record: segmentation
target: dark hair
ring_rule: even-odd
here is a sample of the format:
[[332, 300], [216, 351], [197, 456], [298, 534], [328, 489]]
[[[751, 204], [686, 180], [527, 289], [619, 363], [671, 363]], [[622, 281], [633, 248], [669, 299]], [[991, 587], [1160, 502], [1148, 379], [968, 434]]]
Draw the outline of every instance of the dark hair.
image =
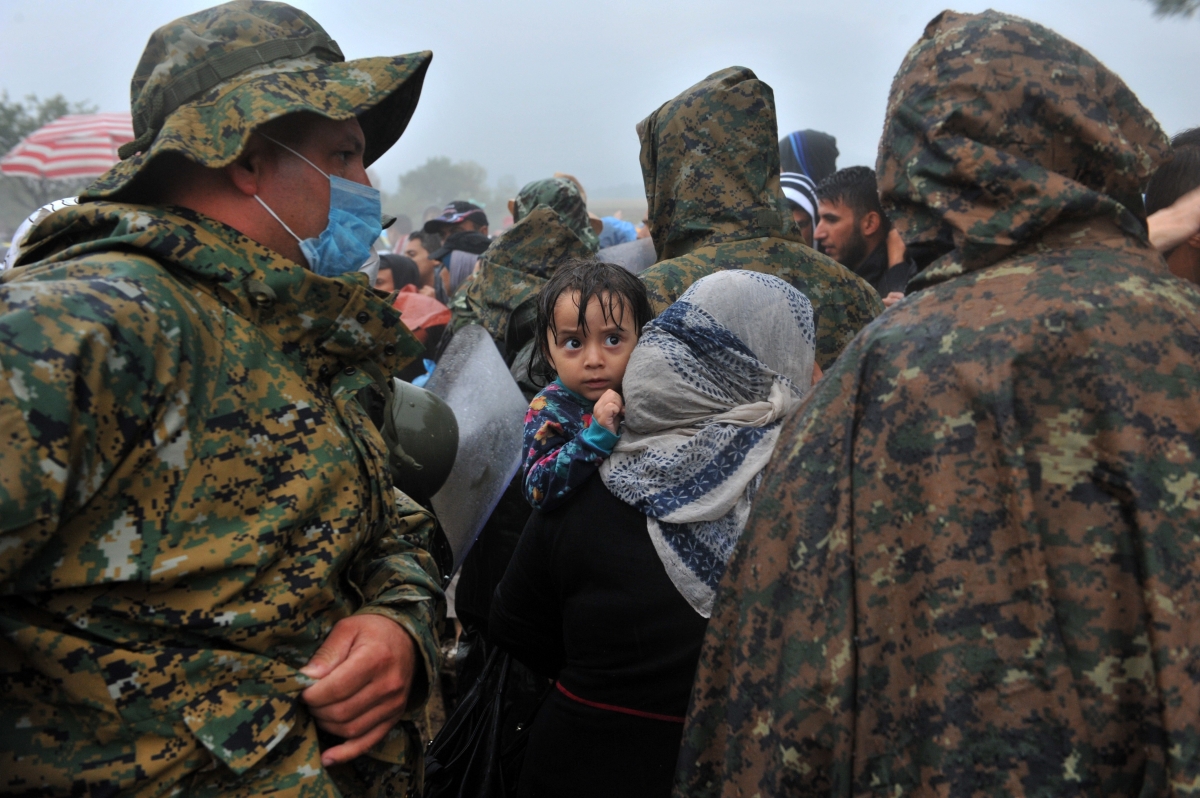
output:
[[890, 231], [890, 222], [882, 208], [879, 197], [875, 171], [866, 166], [853, 166], [838, 171], [820, 183], [815, 190], [819, 202], [834, 202], [846, 205], [854, 214], [855, 220], [861, 219], [867, 212], [875, 211], [881, 219], [881, 229], [885, 232]]
[[538, 294], [535, 334], [538, 344], [535, 348], [529, 371], [533, 374], [535, 367], [547, 373], [555, 374], [547, 355], [548, 334], [555, 332], [554, 311], [560, 297], [565, 293], [579, 292], [578, 321], [581, 331], [586, 332], [586, 311], [592, 297], [599, 298], [604, 320], [615, 320], [623, 326], [626, 312], [632, 312], [635, 332], [640, 335], [641, 328], [654, 317], [645, 287], [640, 279], [622, 266], [593, 260], [571, 259], [560, 265]]
[[431, 254], [441, 247], [442, 243], [442, 237], [436, 233], [417, 230], [409, 233], [408, 240], [420, 243], [427, 253]]
[[1186, 193], [1200, 186], [1200, 128], [1191, 128], [1173, 137], [1174, 157], [1158, 169], [1151, 178], [1147, 187], [1145, 198], [1146, 210], [1149, 215], [1170, 206]]
[[387, 270], [391, 272], [394, 290], [398, 290], [409, 284], [420, 286], [420, 275], [419, 270], [415, 262], [406, 256], [390, 253], [380, 254], [380, 270]]

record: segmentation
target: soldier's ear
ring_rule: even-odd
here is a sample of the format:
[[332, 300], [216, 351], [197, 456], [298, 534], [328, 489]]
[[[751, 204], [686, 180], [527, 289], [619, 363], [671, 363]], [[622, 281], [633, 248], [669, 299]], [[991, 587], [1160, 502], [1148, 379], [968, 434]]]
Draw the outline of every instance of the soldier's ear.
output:
[[269, 154], [264, 142], [259, 136], [251, 136], [242, 152], [235, 161], [224, 168], [230, 179], [239, 191], [249, 197], [256, 195], [261, 188], [260, 184], [264, 174], [264, 165]]

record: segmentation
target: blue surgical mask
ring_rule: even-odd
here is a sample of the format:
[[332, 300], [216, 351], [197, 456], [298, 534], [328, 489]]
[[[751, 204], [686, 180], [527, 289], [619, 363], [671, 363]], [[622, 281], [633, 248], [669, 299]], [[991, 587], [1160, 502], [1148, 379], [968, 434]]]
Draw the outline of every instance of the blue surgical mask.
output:
[[335, 276], [360, 269], [374, 252], [373, 246], [382, 233], [380, 193], [377, 189], [326, 173], [298, 152], [264, 135], [269, 140], [300, 158], [330, 180], [330, 206], [327, 227], [317, 238], [300, 239], [256, 193], [255, 198], [298, 242], [311, 270], [322, 276]]

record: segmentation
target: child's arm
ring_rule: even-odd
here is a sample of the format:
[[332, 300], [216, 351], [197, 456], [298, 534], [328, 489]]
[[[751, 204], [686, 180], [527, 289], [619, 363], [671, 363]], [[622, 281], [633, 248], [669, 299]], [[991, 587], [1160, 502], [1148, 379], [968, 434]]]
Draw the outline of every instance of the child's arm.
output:
[[559, 418], [552, 410], [552, 406], [548, 404], [540, 411], [531, 408], [526, 419], [524, 445], [525, 456], [523, 485], [525, 497], [533, 507], [547, 511], [561, 503], [570, 492], [590, 477], [611, 452], [618, 436], [594, 421], [571, 439], [564, 430], [571, 425], [570, 420]]

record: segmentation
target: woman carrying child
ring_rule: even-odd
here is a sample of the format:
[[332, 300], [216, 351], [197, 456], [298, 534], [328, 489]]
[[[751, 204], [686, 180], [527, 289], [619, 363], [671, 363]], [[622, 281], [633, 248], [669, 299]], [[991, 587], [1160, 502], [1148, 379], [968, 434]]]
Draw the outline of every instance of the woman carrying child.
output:
[[[770, 458], [782, 419], [798, 407], [816, 377], [812, 307], [802, 293], [776, 277], [745, 271], [720, 272], [700, 280], [658, 318], [648, 323], [628, 360], [594, 380], [579, 380], [566, 360], [559, 347], [582, 354], [592, 344], [611, 347], [614, 359], [623, 334], [636, 335], [638, 294], [628, 295], [615, 271], [610, 283], [561, 270], [543, 290], [539, 319], [543, 356], [581, 411], [564, 415], [552, 436], [559, 453], [526, 459], [528, 466], [566, 463], [568, 467], [534, 481], [544, 507], [534, 512], [493, 600], [489, 629], [493, 641], [535, 671], [557, 681], [533, 722], [518, 793], [522, 795], [669, 796], [694, 671], [715, 589], [744, 523], [764, 466]], [[624, 421], [614, 447], [594, 446], [593, 425], [616, 432], [623, 409]], [[539, 394], [552, 407], [556, 392]], [[599, 390], [623, 392], [624, 402]]]

